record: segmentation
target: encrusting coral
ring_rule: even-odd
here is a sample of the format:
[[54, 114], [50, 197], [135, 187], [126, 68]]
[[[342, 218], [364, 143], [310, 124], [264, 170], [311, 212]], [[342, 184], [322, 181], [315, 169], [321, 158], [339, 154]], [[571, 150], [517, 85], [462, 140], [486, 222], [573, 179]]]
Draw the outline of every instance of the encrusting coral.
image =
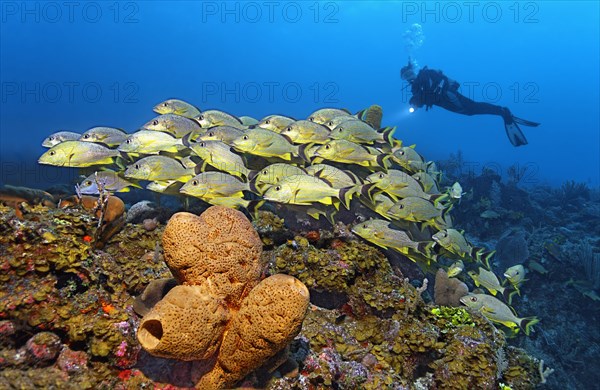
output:
[[212, 206], [199, 216], [188, 213], [177, 213], [170, 220], [163, 235], [165, 260], [180, 285], [173, 288], [142, 319], [136, 336], [144, 349], [155, 356], [183, 360], [200, 360], [200, 376], [196, 382], [196, 388], [217, 389], [231, 386], [283, 350], [300, 331], [309, 304], [309, 292], [304, 284], [292, 276], [277, 274], [260, 281], [262, 243], [259, 236], [243, 213], [226, 207]]

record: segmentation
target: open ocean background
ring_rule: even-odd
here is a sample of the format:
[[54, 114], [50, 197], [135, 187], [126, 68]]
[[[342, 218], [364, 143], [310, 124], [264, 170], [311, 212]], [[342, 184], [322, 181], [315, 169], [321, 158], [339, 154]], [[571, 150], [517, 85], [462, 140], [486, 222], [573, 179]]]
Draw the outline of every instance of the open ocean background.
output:
[[[398, 126], [397, 137], [413, 145], [428, 159], [440, 160], [461, 149], [468, 169], [480, 170], [484, 165], [505, 174], [507, 167], [514, 164], [527, 168], [522, 185], [549, 183], [556, 186], [570, 179], [596, 188], [600, 183], [599, 94], [599, 2], [339, 2], [149, 2], [1, 2], [0, 55], [1, 100], [0, 123], [0, 184], [25, 185], [42, 188], [52, 182], [72, 180], [77, 171], [37, 166], [43, 138], [61, 129], [80, 132], [97, 125], [120, 127], [131, 133], [154, 116], [152, 106], [172, 96], [191, 102], [203, 110], [213, 108], [258, 118], [274, 113], [303, 118], [316, 109], [324, 106], [345, 107], [354, 112], [376, 103], [384, 108], [383, 126]], [[398, 74], [408, 57], [403, 34], [414, 23], [421, 24], [426, 41], [413, 55], [420, 65], [440, 70], [462, 84], [462, 93], [474, 99], [508, 106], [516, 116], [543, 124], [537, 128], [522, 128], [530, 144], [516, 149], [507, 140], [500, 117], [458, 115], [439, 108], [408, 114], [408, 95]]]

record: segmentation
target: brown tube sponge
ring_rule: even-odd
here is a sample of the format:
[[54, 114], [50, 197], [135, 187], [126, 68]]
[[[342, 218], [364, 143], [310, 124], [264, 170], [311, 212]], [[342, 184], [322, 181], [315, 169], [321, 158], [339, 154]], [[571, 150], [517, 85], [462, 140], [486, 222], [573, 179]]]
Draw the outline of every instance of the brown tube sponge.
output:
[[183, 360], [193, 360], [206, 359], [215, 354], [219, 347], [222, 334], [230, 318], [230, 314], [222, 299], [211, 294], [208, 288], [204, 286], [176, 286], [143, 317], [137, 333], [138, 340], [143, 348], [153, 355], [168, 358]]
[[210, 282], [212, 290], [223, 296], [228, 303], [234, 307], [238, 306], [241, 300], [260, 278], [260, 256], [262, 252], [262, 243], [256, 231], [243, 213], [230, 208], [219, 206], [212, 206], [199, 216], [188, 213], [177, 213], [171, 217], [163, 235], [163, 245], [165, 252], [165, 260], [175, 278], [181, 284], [198, 285]]
[[[220, 381], [225, 387], [230, 386], [260, 366], [269, 358], [287, 346], [299, 332], [309, 304], [309, 292], [304, 284], [292, 276], [277, 274], [263, 280], [252, 290], [229, 325], [224, 337], [219, 354], [217, 367], [208, 375], [197, 383], [196, 388], [202, 388], [209, 381], [213, 383]], [[215, 377], [220, 377], [217, 381]]]
[[166, 262], [174, 276], [180, 284], [191, 285], [200, 285], [209, 283], [212, 292], [223, 297], [232, 308], [238, 307], [241, 300], [254, 286], [260, 278], [260, 266], [259, 259], [262, 252], [262, 243], [258, 234], [243, 213], [230, 208], [219, 206], [212, 206], [199, 216], [183, 212], [175, 214], [166, 226], [163, 236], [163, 244]]

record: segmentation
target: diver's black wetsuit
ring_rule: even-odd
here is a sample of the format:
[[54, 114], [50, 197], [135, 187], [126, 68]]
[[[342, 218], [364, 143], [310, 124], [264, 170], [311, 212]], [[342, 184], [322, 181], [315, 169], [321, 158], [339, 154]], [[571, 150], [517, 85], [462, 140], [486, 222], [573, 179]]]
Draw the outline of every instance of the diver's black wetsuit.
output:
[[434, 105], [441, 107], [453, 112], [466, 115], [497, 115], [503, 118], [507, 135], [511, 143], [515, 146], [519, 146], [527, 144], [527, 140], [517, 124], [529, 126], [538, 126], [539, 123], [527, 121], [513, 116], [508, 108], [486, 103], [474, 101], [459, 93], [458, 89], [460, 84], [444, 75], [441, 71], [429, 69], [425, 66], [415, 77], [412, 71], [412, 65], [410, 61], [408, 66], [403, 68], [402, 75], [411, 85], [412, 96], [409, 103], [418, 108], [425, 106], [427, 110]]

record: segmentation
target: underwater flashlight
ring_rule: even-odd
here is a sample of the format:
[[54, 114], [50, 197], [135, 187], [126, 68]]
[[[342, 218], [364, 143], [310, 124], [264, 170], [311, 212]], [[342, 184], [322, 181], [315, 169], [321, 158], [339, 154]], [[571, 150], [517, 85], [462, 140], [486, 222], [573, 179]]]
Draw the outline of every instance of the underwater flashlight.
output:
[[409, 113], [412, 113], [416, 110], [412, 107], [409, 108]]

